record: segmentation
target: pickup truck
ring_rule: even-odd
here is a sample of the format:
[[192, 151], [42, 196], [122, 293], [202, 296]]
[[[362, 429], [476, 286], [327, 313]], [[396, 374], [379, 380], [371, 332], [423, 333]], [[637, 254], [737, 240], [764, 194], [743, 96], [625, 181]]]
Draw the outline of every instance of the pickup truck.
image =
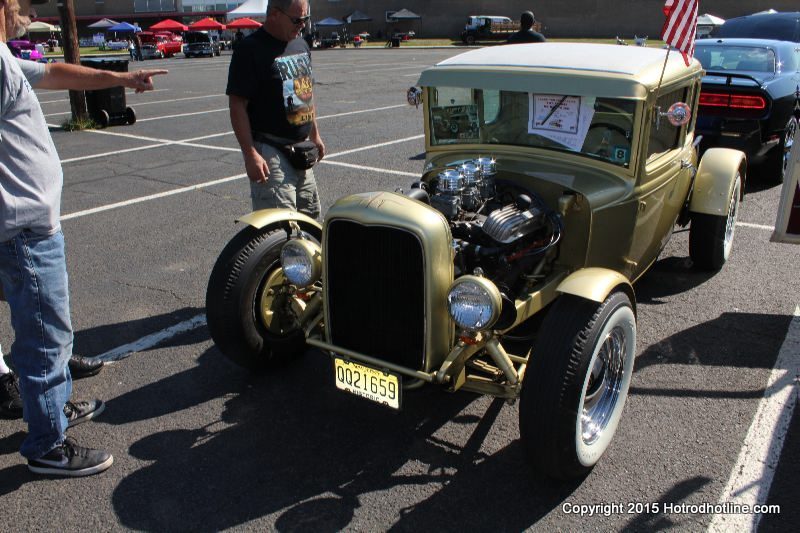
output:
[[181, 52], [182, 43], [180, 39], [173, 34], [164, 32], [155, 33], [149, 32], [141, 32], [138, 34], [142, 43], [142, 59], [149, 59], [171, 57], [177, 53]]
[[509, 17], [501, 16], [493, 16], [479, 15], [477, 16], [469, 16], [464, 30], [461, 35], [462, 42], [469, 45], [473, 44], [477, 41], [496, 40], [505, 40], [514, 33], [520, 30], [519, 22], [512, 21]]

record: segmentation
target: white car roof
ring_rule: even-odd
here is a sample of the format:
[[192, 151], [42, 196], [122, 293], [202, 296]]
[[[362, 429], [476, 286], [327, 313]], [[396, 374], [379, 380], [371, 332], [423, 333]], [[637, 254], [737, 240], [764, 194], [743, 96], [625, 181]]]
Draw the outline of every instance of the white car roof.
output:
[[[441, 86], [448, 85], [480, 87], [510, 90], [532, 90], [537, 85], [554, 83], [556, 78], [561, 78], [564, 84], [575, 85], [575, 78], [585, 77], [594, 80], [593, 87], [584, 89], [597, 95], [597, 85], [606, 85], [606, 91], [618, 91], [637, 94], [618, 94], [624, 96], [644, 97], [644, 91], [657, 87], [667, 56], [667, 50], [662, 48], [582, 43], [534, 43], [527, 44], [492, 46], [470, 51], [445, 60], [422, 73], [419, 83], [424, 86]], [[680, 52], [670, 51], [663, 79], [665, 84], [690, 76], [701, 69], [699, 62], [693, 59], [687, 67]], [[570, 94], [580, 94], [580, 88], [576, 87]], [[613, 88], [602, 80], [614, 81]], [[629, 86], [627, 91], [623, 90], [624, 84]]]

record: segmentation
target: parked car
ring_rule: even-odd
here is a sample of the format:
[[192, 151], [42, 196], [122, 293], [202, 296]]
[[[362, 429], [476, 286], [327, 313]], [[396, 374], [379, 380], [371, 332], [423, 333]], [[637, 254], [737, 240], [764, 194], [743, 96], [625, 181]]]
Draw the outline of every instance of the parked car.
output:
[[763, 12], [729, 19], [712, 31], [712, 37], [729, 38], [750, 38], [767, 39], [800, 42], [800, 12]]
[[716, 146], [736, 148], [745, 152], [751, 164], [765, 164], [764, 177], [775, 182], [783, 182], [791, 149], [797, 130], [800, 113], [800, 52], [796, 43], [763, 39], [720, 38], [696, 40], [696, 56], [706, 70], [700, 97], [697, 131], [702, 137], [701, 150]]
[[138, 34], [142, 43], [142, 55], [143, 59], [150, 59], [171, 57], [182, 51], [182, 41], [170, 38], [171, 34], [147, 32], [142, 31]]
[[219, 56], [221, 52], [218, 37], [210, 35], [207, 31], [191, 31], [184, 34], [183, 51], [185, 57], [202, 56]]
[[[207, 321], [212, 338], [222, 354], [248, 369], [264, 371], [314, 348], [331, 357], [330, 380], [339, 389], [398, 410], [411, 390], [428, 383], [448, 391], [467, 391], [519, 402], [519, 428], [525, 454], [538, 469], [555, 478], [575, 478], [586, 474], [606, 451], [619, 424], [631, 380], [636, 352], [636, 303], [633, 285], [657, 259], [677, 225], [689, 226], [689, 254], [697, 268], [714, 271], [728, 261], [747, 168], [742, 151], [711, 147], [698, 163], [692, 114], [696, 111], [703, 71], [697, 60], [686, 66], [680, 55], [653, 48], [577, 43], [544, 43], [509, 47], [486, 47], [450, 58], [424, 71], [408, 99], [424, 105], [426, 160], [421, 178], [406, 192], [365, 192], [338, 199], [320, 223], [299, 212], [279, 209], [257, 211], [239, 219], [245, 226], [224, 248], [211, 271], [206, 298]], [[478, 123], [456, 135], [442, 123], [455, 115]]]

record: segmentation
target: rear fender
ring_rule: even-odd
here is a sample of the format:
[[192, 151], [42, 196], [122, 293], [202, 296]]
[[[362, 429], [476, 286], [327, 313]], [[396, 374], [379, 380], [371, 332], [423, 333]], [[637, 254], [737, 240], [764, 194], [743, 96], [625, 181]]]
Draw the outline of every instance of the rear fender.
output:
[[636, 303], [635, 294], [631, 282], [623, 275], [618, 272], [609, 269], [596, 267], [591, 267], [576, 271], [563, 280], [557, 287], [557, 292], [576, 296], [600, 303], [606, 300], [610, 294], [616, 290], [621, 290], [627, 294], [631, 302], [635, 314], [636, 312]]
[[738, 150], [723, 148], [710, 148], [704, 154], [700, 162], [695, 181], [689, 208], [690, 212], [722, 216], [727, 215], [730, 204], [730, 198], [733, 191], [736, 173], [740, 171], [742, 180], [741, 195], [743, 200], [745, 177], [746, 179], [746, 157], [744, 153]]
[[264, 209], [255, 211], [238, 219], [236, 221], [248, 224], [258, 229], [261, 229], [267, 226], [279, 224], [285, 222], [295, 222], [303, 230], [311, 234], [321, 241], [322, 227], [317, 221], [302, 213], [293, 210], [285, 209]]

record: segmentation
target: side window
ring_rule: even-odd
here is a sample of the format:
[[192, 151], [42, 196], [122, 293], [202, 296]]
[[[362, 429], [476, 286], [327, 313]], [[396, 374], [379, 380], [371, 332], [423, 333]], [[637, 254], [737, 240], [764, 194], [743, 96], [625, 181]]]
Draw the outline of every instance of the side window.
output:
[[483, 108], [483, 122], [489, 124], [495, 122], [500, 110], [500, 91], [496, 90], [483, 90], [483, 96], [482, 100]]
[[650, 126], [650, 131], [647, 156], [648, 160], [656, 156], [678, 147], [679, 139], [680, 141], [681, 126], [673, 126], [666, 117], [657, 118], [658, 111], [667, 112], [671, 105], [677, 102], [686, 102], [686, 98], [687, 88], [682, 88], [662, 95], [657, 100], [656, 109], [654, 109]]

